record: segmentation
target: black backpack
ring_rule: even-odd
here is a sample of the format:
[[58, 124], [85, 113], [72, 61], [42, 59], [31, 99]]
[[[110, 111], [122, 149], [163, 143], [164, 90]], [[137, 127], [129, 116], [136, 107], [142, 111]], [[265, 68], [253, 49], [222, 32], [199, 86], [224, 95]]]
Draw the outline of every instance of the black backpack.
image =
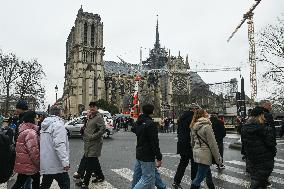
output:
[[11, 144], [9, 140], [9, 136], [7, 136], [4, 132], [0, 131], [0, 171], [0, 183], [4, 183], [7, 182], [12, 175], [15, 161], [15, 152], [14, 145], [11, 145]]

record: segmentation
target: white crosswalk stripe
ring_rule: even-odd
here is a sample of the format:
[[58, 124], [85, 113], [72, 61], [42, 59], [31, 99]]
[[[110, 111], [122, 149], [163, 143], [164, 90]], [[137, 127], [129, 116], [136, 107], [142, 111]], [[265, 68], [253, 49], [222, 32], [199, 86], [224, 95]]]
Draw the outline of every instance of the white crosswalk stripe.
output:
[[[120, 169], [112, 169], [112, 171], [113, 171], [122, 177], [126, 178], [127, 180], [131, 182], [133, 178], [132, 175], [133, 175], [133, 171], [127, 168], [122, 168]], [[167, 189], [171, 189], [169, 188], [167, 187]]]
[[[226, 161], [226, 163], [228, 163], [242, 166], [246, 166], [245, 162], [233, 160], [231, 161]], [[274, 168], [273, 171], [274, 173], [283, 174], [284, 174], [284, 170]], [[278, 166], [280, 164], [279, 163], [275, 163], [275, 166]], [[281, 164], [280, 163], [281, 167], [283, 167], [283, 164]]]

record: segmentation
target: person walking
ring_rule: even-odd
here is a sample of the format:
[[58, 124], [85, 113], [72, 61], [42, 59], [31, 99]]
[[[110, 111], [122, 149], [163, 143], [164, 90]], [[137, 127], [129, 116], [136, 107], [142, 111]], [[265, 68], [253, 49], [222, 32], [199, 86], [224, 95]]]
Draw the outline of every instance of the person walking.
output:
[[190, 130], [189, 126], [192, 121], [193, 115], [194, 115], [194, 111], [200, 108], [197, 104], [192, 104], [189, 111], [185, 111], [178, 121], [177, 136], [178, 139], [177, 144], [177, 154], [180, 154], [180, 160], [176, 173], [174, 177], [174, 183], [171, 185], [176, 189], [182, 189], [181, 185], [180, 184], [187, 166], [188, 166], [190, 159], [191, 165], [191, 180], [192, 180], [196, 177], [197, 169], [197, 164], [194, 162], [192, 149], [191, 144], [191, 138], [190, 134], [191, 130]]
[[203, 109], [198, 109], [194, 114], [193, 119], [190, 125], [191, 131], [191, 142], [193, 150], [193, 156], [194, 160], [198, 165], [198, 170], [196, 176], [191, 185], [191, 189], [199, 189], [202, 182], [206, 176], [206, 183], [209, 189], [215, 189], [215, 187], [212, 179], [212, 175], [210, 167], [215, 160], [216, 165], [221, 165], [221, 157], [219, 152], [217, 143], [215, 138], [210, 120], [208, 118], [208, 113]]
[[86, 127], [83, 134], [84, 148], [84, 152], [86, 168], [86, 172], [84, 177], [83, 182], [76, 183], [76, 185], [81, 187], [82, 188], [88, 188], [88, 187], [92, 173], [94, 172], [96, 176], [94, 180], [92, 182], [94, 183], [103, 182], [105, 178], [103, 173], [101, 169], [100, 163], [98, 158], [101, 156], [101, 152], [103, 143], [103, 135], [105, 132], [106, 127], [105, 124], [103, 116], [98, 112], [98, 103], [96, 102], [90, 102], [89, 104], [89, 108], [90, 114], [89, 119], [87, 122]]
[[[19, 133], [19, 127], [20, 125], [23, 121], [23, 117], [24, 115], [28, 110], [29, 109], [28, 104], [26, 101], [21, 99], [17, 102], [16, 107], [15, 114], [16, 116], [14, 120], [15, 129], [14, 136], [14, 144], [16, 144]], [[32, 187], [32, 181], [31, 177], [28, 177], [26, 180], [25, 184], [23, 188], [24, 189], [31, 189]]]
[[4, 123], [7, 121], [5, 119], [4, 122], [1, 128], [0, 129], [0, 166], [0, 184], [7, 182], [12, 175], [15, 161], [15, 151], [13, 145], [13, 132], [12, 135], [12, 139], [8, 131], [2, 127], [7, 127], [8, 123]]
[[272, 103], [268, 100], [261, 100], [259, 104], [261, 105], [257, 108], [261, 108], [264, 113], [265, 120], [265, 124], [270, 127], [271, 127], [273, 131], [275, 136], [276, 136], [275, 122], [274, 121], [272, 113], [270, 112], [272, 109]]
[[41, 124], [40, 139], [40, 172], [43, 176], [42, 178], [41, 189], [49, 189], [54, 179], [57, 181], [60, 189], [70, 189], [70, 179], [68, 173], [69, 168], [70, 170], [69, 153], [69, 144], [67, 132], [64, 126], [64, 121], [60, 118], [61, 112], [60, 108], [54, 105], [50, 107], [50, 112], [51, 116], [44, 119]]
[[14, 170], [15, 173], [18, 173], [17, 178], [15, 183], [12, 187], [12, 189], [19, 189], [24, 186], [27, 179], [30, 177], [33, 179], [32, 186], [33, 189], [40, 189], [40, 179], [39, 168], [40, 170], [39, 144], [38, 127], [36, 124], [36, 113], [33, 111], [27, 111], [22, 118], [23, 123], [19, 127], [19, 134], [17, 139], [16, 148], [16, 156]]
[[[214, 112], [214, 113], [211, 114], [210, 119], [212, 126], [212, 127], [215, 137], [218, 147], [220, 155], [221, 155], [223, 161], [224, 148], [223, 141], [224, 137], [225, 139], [226, 133], [225, 127], [223, 122], [218, 119], [218, 114]], [[226, 168], [225, 167], [222, 161], [222, 164], [218, 167], [217, 165], [217, 168], [222, 169]]]
[[[73, 176], [74, 179], [83, 179], [87, 168], [86, 159], [85, 155], [83, 154], [82, 158], [81, 158], [79, 166], [77, 172], [74, 173]], [[87, 120], [88, 120], [90, 115], [88, 110], [87, 117], [84, 117], [84, 125], [81, 127], [80, 132], [81, 136], [83, 137], [85, 129], [87, 124]]]
[[246, 157], [250, 164], [250, 172], [251, 182], [250, 189], [259, 189], [266, 188], [269, 184], [268, 179], [273, 170], [274, 166], [274, 158], [277, 152], [276, 145], [276, 140], [273, 128], [267, 125], [265, 121], [265, 113], [261, 107], [255, 107], [251, 112], [251, 117], [244, 126], [241, 131], [242, 142], [245, 148], [246, 152]]
[[159, 174], [157, 168], [161, 167], [162, 161], [162, 155], [159, 147], [158, 130], [152, 119], [149, 115], [153, 114], [154, 108], [153, 104], [145, 104], [142, 108], [143, 113], [139, 116], [137, 121], [132, 131], [136, 134], [137, 138], [136, 153], [136, 160], [135, 164], [133, 177], [131, 189], [152, 189], [156, 185], [158, 189], [165, 189], [166, 185], [162, 181]]

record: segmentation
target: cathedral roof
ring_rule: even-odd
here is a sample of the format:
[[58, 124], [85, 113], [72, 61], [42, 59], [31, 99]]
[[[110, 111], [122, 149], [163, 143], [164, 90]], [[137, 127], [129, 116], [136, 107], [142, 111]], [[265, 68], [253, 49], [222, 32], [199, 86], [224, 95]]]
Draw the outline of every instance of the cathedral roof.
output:
[[139, 65], [137, 64], [133, 64], [120, 62], [120, 63], [112, 61], [105, 61], [104, 64], [105, 74], [115, 74], [134, 75], [137, 71], [139, 67]]

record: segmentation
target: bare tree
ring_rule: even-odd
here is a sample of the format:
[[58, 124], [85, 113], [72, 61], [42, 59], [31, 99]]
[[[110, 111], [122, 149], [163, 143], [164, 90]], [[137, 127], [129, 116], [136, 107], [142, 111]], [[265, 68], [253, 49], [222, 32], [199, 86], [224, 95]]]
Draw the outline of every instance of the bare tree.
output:
[[1, 54], [0, 55], [0, 80], [3, 86], [3, 90], [5, 98], [5, 103], [4, 114], [7, 116], [9, 110], [11, 97], [14, 91], [13, 92], [14, 86], [14, 82], [19, 78], [21, 74], [20, 70], [19, 61], [15, 54], [11, 54], [13, 53], [7, 55]]
[[283, 93], [284, 91], [283, 85], [284, 83], [284, 20], [278, 17], [277, 23], [273, 25], [271, 24], [267, 25], [258, 35], [259, 39], [257, 43], [257, 50], [259, 51], [258, 64], [265, 68], [263, 75], [262, 73], [263, 80], [262, 84], [264, 89], [270, 94], [270, 99], [276, 102], [280, 99], [284, 97]]
[[44, 87], [42, 84], [42, 80], [45, 76], [41, 63], [40, 65], [37, 60], [33, 60], [31, 61], [21, 61], [20, 65], [20, 73], [21, 73], [19, 78], [16, 82], [16, 93], [19, 97], [21, 99], [28, 97], [35, 99], [36, 105], [38, 106], [43, 103], [45, 91]]

